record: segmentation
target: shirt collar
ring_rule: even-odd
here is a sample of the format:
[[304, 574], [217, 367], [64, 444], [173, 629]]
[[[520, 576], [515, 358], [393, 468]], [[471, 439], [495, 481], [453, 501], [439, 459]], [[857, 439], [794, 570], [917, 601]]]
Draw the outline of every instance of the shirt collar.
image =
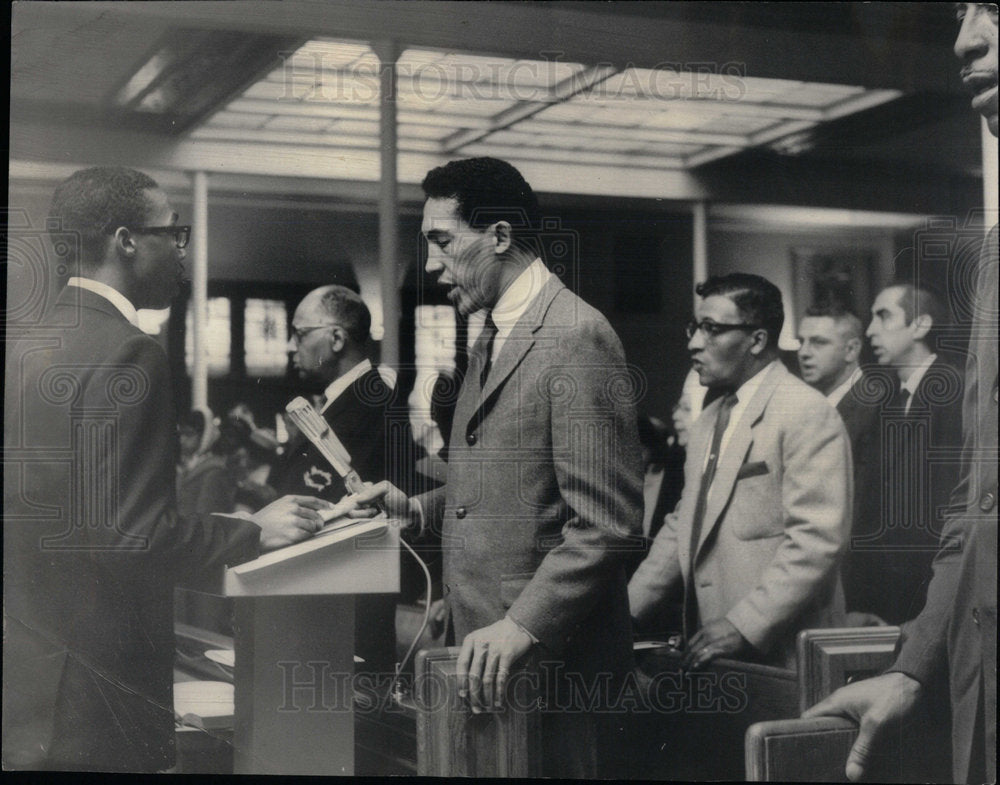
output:
[[355, 381], [369, 371], [372, 367], [370, 360], [366, 358], [331, 383], [324, 392], [326, 400], [321, 412], [322, 413]]
[[139, 324], [138, 312], [132, 303], [121, 293], [112, 287], [102, 282], [84, 277], [75, 276], [69, 278], [66, 285], [81, 288], [92, 292], [106, 299], [134, 326], [138, 328]]
[[736, 392], [737, 399], [737, 403], [731, 416], [731, 422], [736, 422], [738, 418], [736, 415], [737, 411], [741, 412], [751, 400], [763, 382], [766, 377], [781, 360], [775, 359], [768, 364], [740, 386]]
[[850, 389], [861, 376], [862, 373], [860, 368], [856, 368], [845, 381], [826, 396], [830, 405], [836, 407], [845, 396]]
[[545, 266], [539, 257], [527, 266], [500, 296], [491, 313], [493, 320], [497, 327], [497, 336], [502, 339], [509, 335], [515, 325], [547, 283], [552, 274]]
[[906, 381], [900, 386], [905, 390], [909, 392], [911, 396], [914, 396], [919, 385], [922, 379], [930, 367], [937, 358], [937, 355], [932, 353], [918, 366], [914, 369]]

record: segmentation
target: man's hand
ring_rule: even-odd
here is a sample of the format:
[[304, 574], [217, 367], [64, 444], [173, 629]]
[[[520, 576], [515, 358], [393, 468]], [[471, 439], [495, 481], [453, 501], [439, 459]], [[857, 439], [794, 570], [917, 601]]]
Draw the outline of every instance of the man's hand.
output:
[[381, 501], [388, 517], [402, 520], [411, 526], [418, 522], [419, 518], [417, 503], [388, 481], [383, 481], [373, 484], [367, 482], [364, 490], [356, 494], [346, 497], [341, 501], [352, 500], [355, 509], [348, 511], [348, 515], [366, 517], [370, 515], [374, 502]]
[[509, 618], [504, 618], [493, 624], [469, 633], [464, 639], [457, 662], [456, 674], [458, 679], [459, 696], [469, 697], [473, 713], [480, 713], [491, 706], [501, 707], [505, 687], [511, 667], [528, 652], [532, 645], [532, 639]]
[[860, 725], [859, 735], [850, 752], [846, 766], [846, 775], [852, 781], [858, 781], [863, 777], [870, 758], [876, 752], [881, 739], [897, 731], [901, 723], [913, 710], [920, 696], [921, 684], [904, 673], [889, 673], [844, 686], [802, 714], [803, 719], [821, 716], [836, 716], [851, 719]]
[[681, 666], [687, 670], [696, 670], [706, 665], [714, 659], [721, 657], [737, 658], [752, 651], [752, 646], [726, 618], [720, 618], [706, 624], [693, 636], [687, 647]]
[[333, 508], [331, 503], [311, 496], [285, 495], [248, 517], [261, 528], [260, 539], [261, 551], [272, 550], [304, 540], [322, 528], [324, 522], [318, 511]]

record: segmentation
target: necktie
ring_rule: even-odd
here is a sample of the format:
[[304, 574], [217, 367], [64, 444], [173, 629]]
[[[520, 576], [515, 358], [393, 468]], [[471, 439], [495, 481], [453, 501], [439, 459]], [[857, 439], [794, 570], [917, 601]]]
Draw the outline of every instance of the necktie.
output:
[[699, 625], [694, 578], [697, 550], [710, 488], [716, 472], [722, 438], [728, 426], [732, 410], [738, 401], [735, 394], [729, 393], [722, 399], [717, 416], [707, 463], [704, 470], [693, 516], [690, 546], [690, 563], [685, 587], [684, 614], [685, 639], [689, 640], [697, 630]]
[[481, 348], [482, 354], [482, 363], [480, 375], [480, 385], [481, 391], [484, 387], [491, 367], [493, 348], [498, 329], [490, 313], [486, 318], [484, 328], [477, 341], [477, 348]]

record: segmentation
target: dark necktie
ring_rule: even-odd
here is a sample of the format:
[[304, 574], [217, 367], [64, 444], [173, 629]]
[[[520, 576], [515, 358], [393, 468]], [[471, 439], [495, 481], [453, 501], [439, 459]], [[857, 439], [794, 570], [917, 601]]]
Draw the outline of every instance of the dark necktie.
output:
[[491, 369], [493, 348], [498, 329], [490, 314], [488, 314], [485, 321], [484, 328], [477, 341], [477, 350], [482, 352], [482, 363], [480, 375], [480, 390], [484, 389], [488, 375]]
[[710, 488], [717, 468], [722, 438], [728, 426], [732, 410], [737, 402], [737, 396], [733, 393], [729, 393], [722, 399], [717, 416], [708, 458], [703, 474], [692, 520], [690, 547], [690, 563], [685, 587], [684, 608], [685, 641], [690, 640], [697, 630], [699, 625], [694, 577], [697, 551]]

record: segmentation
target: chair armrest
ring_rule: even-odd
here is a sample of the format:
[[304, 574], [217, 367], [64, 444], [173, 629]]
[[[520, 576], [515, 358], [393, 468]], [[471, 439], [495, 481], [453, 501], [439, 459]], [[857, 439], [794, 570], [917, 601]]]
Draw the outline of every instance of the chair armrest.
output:
[[819, 717], [811, 719], [795, 719], [768, 721], [753, 724], [747, 730], [745, 738], [746, 777], [750, 781], [846, 782], [845, 767], [849, 752], [858, 734], [858, 726], [850, 720], [836, 717]]

